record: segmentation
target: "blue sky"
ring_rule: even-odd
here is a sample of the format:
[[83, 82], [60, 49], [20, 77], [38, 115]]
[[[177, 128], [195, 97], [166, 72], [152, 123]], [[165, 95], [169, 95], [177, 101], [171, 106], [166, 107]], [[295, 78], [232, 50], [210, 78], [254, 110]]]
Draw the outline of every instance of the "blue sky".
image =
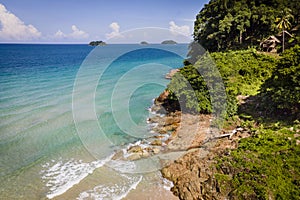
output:
[[[182, 42], [190, 40], [193, 28], [193, 22], [197, 13], [201, 10], [203, 6], [209, 0], [104, 0], [21, 0], [1, 0], [0, 5], [0, 42], [9, 42], [20, 43], [24, 42], [35, 43], [84, 43], [93, 40], [98, 40], [111, 41], [113, 44], [113, 39], [120, 39], [115, 42], [124, 43], [136, 42], [128, 36], [134, 36], [136, 40], [152, 40], [149, 42], [158, 42], [165, 39], [175, 39], [164, 34], [143, 33], [144, 37], [138, 38], [137, 34], [123, 34], [123, 32], [137, 28], [150, 27], [159, 27], [165, 29], [163, 32], [169, 31], [173, 36], [180, 35], [182, 39], [174, 37]], [[152, 35], [152, 38], [147, 38], [145, 35]]]

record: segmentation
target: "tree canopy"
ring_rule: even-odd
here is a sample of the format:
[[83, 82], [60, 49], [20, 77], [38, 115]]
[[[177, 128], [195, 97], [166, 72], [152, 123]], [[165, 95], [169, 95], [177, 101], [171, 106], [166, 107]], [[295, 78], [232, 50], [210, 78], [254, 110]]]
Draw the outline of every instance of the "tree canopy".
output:
[[230, 49], [239, 49], [251, 46], [257, 46], [266, 37], [277, 34], [280, 30], [276, 26], [276, 18], [280, 18], [282, 15], [282, 11], [289, 8], [294, 19], [291, 23], [291, 28], [295, 27], [299, 25], [300, 17], [300, 5], [298, 0], [288, 0], [290, 1], [282, 0], [211, 0], [199, 13], [196, 18], [194, 29], [194, 40], [198, 42], [206, 49], [210, 51], [222, 51]]

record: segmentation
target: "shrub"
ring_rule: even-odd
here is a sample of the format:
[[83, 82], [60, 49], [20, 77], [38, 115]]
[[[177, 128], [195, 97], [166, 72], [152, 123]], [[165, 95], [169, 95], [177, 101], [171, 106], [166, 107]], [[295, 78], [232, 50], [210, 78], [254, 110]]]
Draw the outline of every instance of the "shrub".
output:
[[[177, 99], [181, 105], [181, 109], [188, 112], [198, 112], [207, 114], [213, 112], [226, 117], [234, 115], [237, 110], [237, 104], [236, 95], [253, 95], [257, 93], [260, 86], [266, 79], [270, 77], [277, 61], [275, 58], [267, 55], [261, 54], [252, 49], [248, 50], [238, 51], [231, 51], [222, 53], [218, 52], [210, 54], [211, 55], [205, 54], [193, 65], [186, 62], [187, 65], [180, 69], [180, 73], [175, 74], [167, 88], [170, 92], [169, 99], [172, 100]], [[221, 112], [222, 110], [226, 110], [227, 114]], [[227, 109], [223, 109], [225, 105]], [[214, 106], [212, 108], [212, 101]]]
[[261, 94], [263, 98], [263, 105], [267, 108], [272, 112], [279, 111], [283, 111], [287, 113], [297, 114], [300, 110], [300, 46], [296, 44], [296, 46], [290, 49], [285, 51], [276, 68], [274, 72], [270, 78], [262, 85]]

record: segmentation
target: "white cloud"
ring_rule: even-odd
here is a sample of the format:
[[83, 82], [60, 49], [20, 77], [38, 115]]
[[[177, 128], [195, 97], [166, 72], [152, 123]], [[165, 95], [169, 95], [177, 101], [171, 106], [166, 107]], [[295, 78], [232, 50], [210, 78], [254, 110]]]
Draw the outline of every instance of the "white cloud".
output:
[[117, 22], [112, 22], [114, 23], [111, 23], [109, 27], [113, 30], [111, 31], [113, 32], [106, 34], [106, 38], [109, 39], [114, 38], [118, 38], [123, 37], [119, 30], [120, 30], [120, 27]]
[[0, 4], [0, 20], [1, 26], [0, 35], [0, 39], [5, 40], [29, 40], [36, 39], [40, 37], [41, 37], [41, 32], [40, 32], [32, 25], [31, 24], [27, 25], [16, 16], [8, 11], [3, 4]]
[[170, 27], [169, 28], [172, 34], [177, 35], [181, 34], [188, 37], [188, 36], [192, 35], [190, 33], [190, 27], [186, 25], [181, 26], [175, 25], [177, 24], [173, 21], [170, 21], [169, 23]]
[[61, 30], [59, 30], [55, 33], [54, 37], [57, 38], [63, 38], [67, 37], [66, 33], [65, 35]]
[[87, 38], [89, 37], [89, 33], [88, 35], [87, 33], [83, 31], [78, 29], [75, 25], [71, 25], [73, 26], [71, 27], [73, 32], [70, 34], [70, 38], [71, 37], [75, 39], [80, 39]]
[[89, 37], [89, 34], [82, 30], [78, 29], [79, 28], [75, 25], [73, 25], [71, 26], [72, 32], [70, 34], [66, 34], [64, 33], [60, 30], [59, 30], [54, 34], [54, 38], [59, 39], [69, 38], [72, 39], [85, 39]]

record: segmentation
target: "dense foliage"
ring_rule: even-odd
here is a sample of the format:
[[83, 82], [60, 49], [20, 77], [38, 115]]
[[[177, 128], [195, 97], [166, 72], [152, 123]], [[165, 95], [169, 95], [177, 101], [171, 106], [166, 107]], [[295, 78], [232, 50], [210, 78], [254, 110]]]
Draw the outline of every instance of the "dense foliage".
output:
[[270, 77], [275, 65], [276, 65], [277, 59], [267, 55], [259, 53], [253, 49], [248, 50], [213, 53], [209, 55], [206, 54], [193, 65], [187, 65], [180, 69], [180, 73], [175, 74], [167, 88], [171, 93], [169, 97], [171, 99], [179, 99], [182, 110], [204, 113], [212, 113], [211, 97], [215, 98], [214, 100], [214, 104], [218, 104], [215, 109], [220, 109], [225, 103], [221, 92], [225, 89], [221, 87], [225, 85], [227, 108], [227, 113], [229, 116], [235, 114], [237, 107], [236, 95], [252, 95], [256, 94], [260, 86], [266, 79]]
[[[300, 24], [300, 4], [298, 0], [217, 0], [211, 0], [208, 4], [207, 3], [197, 16], [194, 28], [194, 40], [198, 42], [206, 49], [210, 51], [221, 51], [231, 49], [238, 49], [253, 46], [258, 47], [260, 42], [265, 38], [269, 36], [278, 34], [280, 31], [276, 23], [276, 19], [285, 17], [282, 11], [289, 9], [293, 19], [291, 22], [290, 30]], [[300, 35], [298, 30], [295, 38]]]
[[91, 46], [102, 46], [106, 45], [106, 43], [102, 41], [92, 41], [88, 44]]
[[254, 136], [252, 137], [240, 140], [238, 149], [231, 151], [228, 155], [221, 158], [217, 166], [219, 174], [215, 174], [223, 191], [226, 192], [231, 199], [300, 199], [300, 157], [300, 145], [296, 143], [299, 138], [297, 134], [300, 130], [299, 125], [294, 125], [294, 127], [289, 128], [282, 128], [276, 131], [261, 127], [256, 130]]
[[[230, 199], [300, 199], [300, 125], [299, 121], [300, 117], [300, 46], [298, 46], [300, 39], [300, 4], [298, 0], [211, 0], [199, 13], [195, 22], [194, 41], [191, 45], [190, 58], [185, 61], [185, 66], [180, 69], [179, 73], [175, 74], [167, 88], [171, 92], [168, 97], [171, 102], [178, 100], [183, 111], [206, 113], [212, 113], [216, 109], [222, 109], [226, 104], [227, 116], [235, 116], [227, 123], [242, 126], [251, 133], [251, 137], [241, 139], [236, 150], [226, 150], [226, 154], [220, 156], [218, 164], [211, 167], [218, 170], [215, 176], [220, 187], [220, 193], [224, 194]], [[288, 39], [286, 49], [282, 55], [272, 55], [263, 53], [247, 47], [257, 47], [260, 42], [268, 36], [283, 33], [288, 29], [293, 34], [293, 38]], [[237, 95], [249, 96], [242, 104], [237, 105]], [[199, 43], [206, 49], [213, 53], [209, 55], [199, 48]], [[225, 85], [226, 103], [221, 96]], [[245, 48], [249, 50], [235, 50]], [[221, 83], [218, 77], [222, 78]]]
[[284, 110], [284, 111], [292, 114], [296, 114], [300, 112], [300, 46], [296, 46], [284, 52], [284, 53], [271, 77], [262, 85], [261, 94], [263, 98], [263, 106], [267, 108], [272, 112], [280, 110]]

